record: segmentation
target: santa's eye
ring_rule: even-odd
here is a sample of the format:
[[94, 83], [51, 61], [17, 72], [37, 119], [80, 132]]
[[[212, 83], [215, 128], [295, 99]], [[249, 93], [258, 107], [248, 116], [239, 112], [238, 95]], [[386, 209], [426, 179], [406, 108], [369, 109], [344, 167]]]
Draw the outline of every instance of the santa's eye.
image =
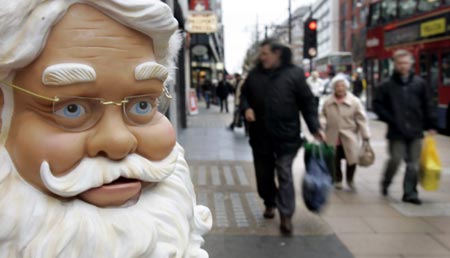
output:
[[129, 111], [130, 112], [135, 115], [145, 115], [151, 112], [152, 110], [152, 106], [150, 102], [148, 101], [141, 100], [133, 104]]
[[57, 115], [65, 118], [74, 119], [78, 118], [86, 114], [86, 110], [82, 105], [75, 103], [69, 103], [54, 111], [56, 112], [53, 112]]

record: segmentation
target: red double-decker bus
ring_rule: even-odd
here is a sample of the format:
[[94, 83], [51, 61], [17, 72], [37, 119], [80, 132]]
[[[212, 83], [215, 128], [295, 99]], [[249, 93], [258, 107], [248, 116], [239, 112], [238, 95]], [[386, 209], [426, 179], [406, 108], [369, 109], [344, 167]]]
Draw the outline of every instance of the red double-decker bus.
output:
[[415, 60], [415, 72], [424, 78], [435, 94], [435, 101], [438, 106], [439, 122], [440, 129], [449, 133], [450, 129], [450, 11], [450, 0], [372, 0], [369, 10], [366, 46], [366, 58], [364, 66], [368, 88], [367, 93], [367, 103], [370, 110], [374, 91], [380, 82], [391, 74], [393, 69], [393, 63], [391, 59], [394, 51], [398, 49], [406, 49], [413, 53]]

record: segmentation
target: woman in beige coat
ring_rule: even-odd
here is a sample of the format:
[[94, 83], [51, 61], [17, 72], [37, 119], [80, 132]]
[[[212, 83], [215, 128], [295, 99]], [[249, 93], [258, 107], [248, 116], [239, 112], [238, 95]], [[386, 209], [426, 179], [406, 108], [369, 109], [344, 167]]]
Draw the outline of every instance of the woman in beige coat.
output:
[[368, 141], [370, 137], [367, 118], [362, 104], [358, 98], [348, 91], [350, 84], [343, 75], [337, 75], [331, 82], [331, 87], [335, 92], [324, 102], [321, 113], [321, 120], [322, 126], [325, 130], [327, 144], [335, 147], [335, 176], [334, 181], [336, 189], [342, 189], [342, 181], [343, 177], [341, 169], [341, 160], [346, 159], [346, 180], [349, 187], [354, 190], [353, 178], [355, 173], [361, 144], [360, 140]]

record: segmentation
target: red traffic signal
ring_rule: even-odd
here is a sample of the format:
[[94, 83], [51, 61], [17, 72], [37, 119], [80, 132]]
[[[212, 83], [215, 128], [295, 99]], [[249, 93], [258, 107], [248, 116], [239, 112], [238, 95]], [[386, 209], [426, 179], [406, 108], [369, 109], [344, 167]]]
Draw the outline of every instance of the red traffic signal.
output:
[[317, 21], [310, 21], [308, 25], [308, 28], [311, 30], [316, 30], [317, 28]]
[[304, 32], [303, 53], [303, 57], [306, 58], [311, 59], [317, 56], [317, 31], [318, 22], [317, 20], [310, 17], [304, 23]]

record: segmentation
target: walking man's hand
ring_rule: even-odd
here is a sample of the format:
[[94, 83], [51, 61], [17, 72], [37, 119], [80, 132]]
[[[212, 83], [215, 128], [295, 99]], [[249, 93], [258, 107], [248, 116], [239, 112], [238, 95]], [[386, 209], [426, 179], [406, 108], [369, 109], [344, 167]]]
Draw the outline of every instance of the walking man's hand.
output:
[[321, 130], [320, 130], [314, 134], [314, 138], [318, 141], [322, 142], [325, 141], [325, 135], [323, 131]]
[[256, 121], [255, 115], [253, 109], [249, 108], [245, 111], [245, 117], [248, 122], [252, 122]]

